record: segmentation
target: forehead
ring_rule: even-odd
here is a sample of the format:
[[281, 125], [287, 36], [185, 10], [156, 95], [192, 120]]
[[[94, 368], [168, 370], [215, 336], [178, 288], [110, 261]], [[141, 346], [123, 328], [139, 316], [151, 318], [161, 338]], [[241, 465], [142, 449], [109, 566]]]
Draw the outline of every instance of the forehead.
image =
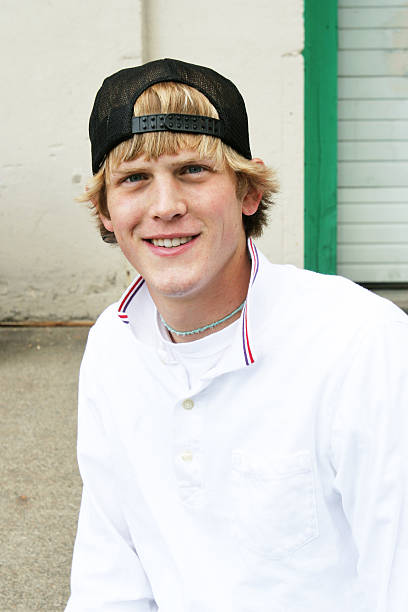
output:
[[216, 159], [209, 156], [200, 155], [199, 151], [186, 149], [175, 153], [164, 153], [156, 157], [150, 155], [142, 154], [130, 160], [124, 160], [117, 164], [116, 169], [125, 169], [140, 166], [177, 166], [181, 164], [192, 162], [200, 163], [204, 161], [212, 165], [216, 165]]

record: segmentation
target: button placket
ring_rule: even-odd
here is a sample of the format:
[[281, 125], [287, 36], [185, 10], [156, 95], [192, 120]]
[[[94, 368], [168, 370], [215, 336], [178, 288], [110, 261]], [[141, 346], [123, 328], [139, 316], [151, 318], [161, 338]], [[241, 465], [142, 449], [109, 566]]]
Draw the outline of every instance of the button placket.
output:
[[178, 483], [180, 496], [185, 500], [202, 487], [202, 467], [200, 441], [202, 428], [200, 412], [198, 408], [197, 401], [188, 396], [179, 400], [174, 413], [174, 461], [176, 478]]

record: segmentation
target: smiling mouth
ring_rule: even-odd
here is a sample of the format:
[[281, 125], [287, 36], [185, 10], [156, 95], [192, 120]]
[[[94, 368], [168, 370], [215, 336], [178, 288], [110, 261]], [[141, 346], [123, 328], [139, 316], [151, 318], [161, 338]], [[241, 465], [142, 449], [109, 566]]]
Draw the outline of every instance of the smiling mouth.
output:
[[152, 239], [148, 239], [148, 241], [155, 246], [170, 248], [177, 247], [193, 240], [197, 236], [189, 236], [185, 237], [164, 238]]

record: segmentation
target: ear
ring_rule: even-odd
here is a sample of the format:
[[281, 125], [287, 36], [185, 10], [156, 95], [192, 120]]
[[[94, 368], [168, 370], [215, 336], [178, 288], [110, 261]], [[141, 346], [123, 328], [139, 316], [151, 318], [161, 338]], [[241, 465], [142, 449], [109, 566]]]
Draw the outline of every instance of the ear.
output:
[[113, 226], [110, 218], [107, 217], [101, 213], [98, 204], [97, 198], [91, 198], [91, 202], [106, 230], [110, 232], [113, 232]]
[[106, 230], [110, 232], [113, 232], [113, 225], [111, 219], [110, 219], [102, 214], [103, 213], [98, 212], [98, 214]]
[[[248, 216], [255, 214], [258, 209], [259, 205], [263, 195], [263, 191], [258, 191], [250, 187], [248, 191], [245, 195], [242, 202], [242, 213]], [[258, 158], [254, 158], [252, 161], [263, 166], [264, 162]]]

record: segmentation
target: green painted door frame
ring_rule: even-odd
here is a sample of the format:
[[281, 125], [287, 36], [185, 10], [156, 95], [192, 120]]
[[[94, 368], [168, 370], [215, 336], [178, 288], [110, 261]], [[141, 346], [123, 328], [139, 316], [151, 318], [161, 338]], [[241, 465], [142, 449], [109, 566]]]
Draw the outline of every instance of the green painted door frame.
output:
[[304, 123], [305, 137], [304, 241], [305, 245], [304, 260], [305, 268], [323, 273], [335, 274], [337, 259], [337, 0], [304, 0], [305, 45], [304, 49], [305, 79], [304, 97], [305, 115]]

